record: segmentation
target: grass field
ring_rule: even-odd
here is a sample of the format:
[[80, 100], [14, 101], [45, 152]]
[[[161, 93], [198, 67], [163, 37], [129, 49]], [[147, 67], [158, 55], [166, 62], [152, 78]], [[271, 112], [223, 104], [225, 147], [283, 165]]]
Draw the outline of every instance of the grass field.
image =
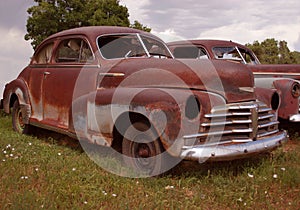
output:
[[292, 132], [290, 141], [284, 147], [277, 150], [271, 154], [244, 160], [222, 163], [199, 164], [195, 162], [182, 162], [163, 177], [140, 179], [133, 179], [120, 177], [107, 172], [90, 160], [77, 142], [66, 137], [40, 131], [33, 136], [20, 135], [12, 131], [11, 118], [0, 112], [0, 174], [1, 178], [0, 185], [0, 209], [300, 209], [300, 138], [297, 133]]

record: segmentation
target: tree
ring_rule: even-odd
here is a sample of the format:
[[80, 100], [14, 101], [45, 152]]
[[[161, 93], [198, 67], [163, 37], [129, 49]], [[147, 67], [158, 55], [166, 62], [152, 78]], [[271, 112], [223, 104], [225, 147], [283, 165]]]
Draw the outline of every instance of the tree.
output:
[[279, 63], [282, 64], [288, 64], [293, 62], [292, 60], [292, 56], [290, 51], [287, 45], [287, 42], [285, 41], [279, 41]]
[[300, 64], [300, 53], [295, 51], [296, 52], [290, 52], [289, 48], [287, 47], [288, 43], [285, 41], [278, 41], [273, 38], [269, 38], [260, 43], [258, 41], [254, 41], [253, 44], [246, 44], [246, 46], [250, 48], [256, 55], [262, 64], [289, 64], [296, 63]]
[[262, 42], [261, 45], [262, 48], [264, 53], [263, 54], [263, 59], [264, 63], [277, 64], [279, 60], [279, 56], [278, 41], [273, 38], [271, 39], [267, 39]]
[[136, 19], [133, 24], [130, 25], [130, 27], [141, 30], [148, 32], [152, 31], [150, 30], [152, 29], [145, 26], [143, 26], [140, 22], [139, 23]]
[[86, 26], [104, 25], [119, 26], [138, 28], [147, 31], [152, 29], [145, 27], [137, 21], [133, 22], [135, 23], [130, 25], [128, 9], [126, 7], [119, 4], [119, 0], [33, 0], [38, 4], [31, 7], [27, 10], [29, 17], [27, 20], [27, 33], [25, 36], [25, 40], [32, 40], [31, 44], [35, 49], [39, 43], [47, 37], [57, 32], [68, 29], [77, 27]]
[[292, 59], [292, 63], [296, 64], [300, 64], [300, 52], [294, 51], [295, 52], [291, 52]]

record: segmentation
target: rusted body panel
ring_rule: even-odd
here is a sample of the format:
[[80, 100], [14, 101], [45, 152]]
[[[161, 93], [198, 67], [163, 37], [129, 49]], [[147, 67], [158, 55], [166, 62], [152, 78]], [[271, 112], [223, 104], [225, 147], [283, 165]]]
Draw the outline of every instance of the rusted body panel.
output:
[[[278, 116], [283, 119], [287, 119], [294, 122], [300, 121], [299, 107], [300, 108], [299, 100], [300, 82], [299, 84], [300, 74], [300, 65], [296, 64], [291, 64], [271, 65], [261, 64], [255, 55], [252, 50], [243, 45], [231, 41], [215, 40], [189, 40], [187, 41], [172, 42], [168, 44], [175, 57], [193, 58], [204, 59], [202, 58], [213, 60], [225, 60], [231, 62], [236, 62], [245, 64], [253, 73], [255, 77], [255, 86], [260, 87], [279, 90], [278, 91], [281, 95], [281, 104], [278, 112]], [[192, 55], [196, 50], [192, 48], [197, 48], [203, 50], [202, 56]]]
[[[189, 159], [194, 150], [194, 145], [200, 145], [201, 149], [205, 148], [205, 142], [216, 146], [221, 145], [243, 145], [247, 148], [247, 143], [254, 141], [261, 141], [257, 151], [264, 151], [268, 148], [260, 148], [264, 141], [272, 141], [270, 148], [274, 149], [279, 143], [287, 140], [286, 133], [278, 130], [278, 122], [276, 116], [276, 108], [270, 108], [274, 92], [259, 90], [254, 90], [254, 83], [253, 74], [245, 65], [220, 61], [213, 61], [205, 60], [201, 62], [190, 60], [182, 61], [176, 60], [162, 41], [156, 37], [148, 33], [133, 29], [116, 27], [84, 27], [61, 32], [47, 38], [37, 49], [30, 64], [20, 74], [17, 79], [6, 85], [3, 103], [6, 112], [9, 112], [15, 101], [19, 101], [21, 105], [26, 105], [26, 110], [17, 116], [26, 119], [24, 123], [52, 130], [69, 135], [75, 138], [106, 146], [121, 146], [123, 153], [127, 146], [122, 143], [127, 141], [125, 131], [129, 130], [131, 124], [141, 123], [151, 128], [155, 137], [166, 151], [173, 156]], [[235, 159], [250, 155], [245, 151], [236, 156], [233, 146], [226, 152], [221, 152], [219, 160], [225, 155], [227, 159]], [[132, 46], [136, 47], [137, 43], [141, 44], [144, 54], [138, 54]], [[122, 51], [120, 45], [113, 46], [116, 42], [125, 44], [129, 49]], [[255, 92], [265, 93], [260, 96], [261, 102], [258, 102]], [[149, 154], [142, 149], [136, 155]], [[108, 48], [117, 46], [117, 50], [104, 51]], [[141, 144], [144, 148], [146, 143], [137, 143], [138, 149]], [[197, 159], [201, 158], [197, 152]]]
[[249, 67], [254, 73], [256, 77], [270, 77], [285, 78], [289, 78], [297, 80], [300, 80], [300, 64], [260, 64], [258, 65], [249, 65]]

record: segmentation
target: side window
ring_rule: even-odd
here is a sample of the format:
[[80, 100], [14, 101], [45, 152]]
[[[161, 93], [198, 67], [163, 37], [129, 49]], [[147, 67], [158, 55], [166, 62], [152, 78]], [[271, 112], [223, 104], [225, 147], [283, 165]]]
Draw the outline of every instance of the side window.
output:
[[176, 59], [177, 58], [196, 59], [208, 59], [208, 56], [205, 50], [201, 47], [191, 46], [187, 46], [189, 47], [179, 47], [175, 48], [173, 53]]
[[61, 42], [58, 48], [56, 56], [56, 62], [59, 63], [65, 62], [80, 63], [84, 63], [93, 61], [93, 54], [88, 44], [83, 40], [79, 38], [74, 38], [72, 39], [67, 39]]
[[44, 47], [35, 55], [34, 59], [34, 63], [37, 64], [46, 64], [50, 62], [52, 54], [53, 47], [53, 43], [49, 43], [51, 44], [48, 44]]

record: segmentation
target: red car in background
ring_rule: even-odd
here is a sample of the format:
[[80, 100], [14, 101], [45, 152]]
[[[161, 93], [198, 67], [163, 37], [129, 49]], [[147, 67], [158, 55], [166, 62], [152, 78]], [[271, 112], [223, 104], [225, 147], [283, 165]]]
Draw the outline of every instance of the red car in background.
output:
[[274, 89], [278, 90], [281, 96], [281, 104], [278, 111], [278, 116], [282, 119], [289, 120], [293, 122], [300, 122], [300, 113], [299, 115], [300, 108], [299, 104], [300, 88], [300, 65], [294, 64], [285, 64], [277, 65], [261, 64], [252, 50], [243, 45], [231, 41], [217, 40], [188, 40], [184, 41], [180, 41], [168, 43], [168, 45], [175, 57], [181, 59], [199, 59], [222, 60], [232, 62], [245, 64], [253, 73], [255, 78], [255, 86], [260, 87]]

